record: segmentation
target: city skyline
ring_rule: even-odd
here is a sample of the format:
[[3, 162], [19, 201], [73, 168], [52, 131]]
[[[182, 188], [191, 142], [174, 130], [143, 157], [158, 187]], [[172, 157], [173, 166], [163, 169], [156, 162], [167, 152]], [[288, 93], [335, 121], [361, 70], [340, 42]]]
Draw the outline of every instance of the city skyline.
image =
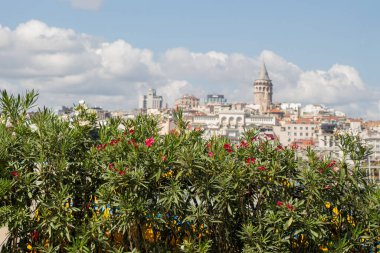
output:
[[[322, 1], [318, 4], [274, 1], [267, 3], [243, 1], [238, 5], [222, 1], [197, 2], [180, 5], [172, 1], [166, 1], [159, 4], [145, 1], [137, 3], [118, 3], [114, 1], [63, 0], [51, 1], [44, 0], [34, 3], [19, 0], [3, 3], [0, 13], [0, 88], [16, 93], [35, 88], [41, 93], [40, 104], [55, 107], [75, 103], [83, 98], [89, 103], [111, 109], [131, 109], [138, 106], [138, 97], [152, 87], [165, 96], [165, 100], [172, 106], [175, 99], [184, 94], [192, 94], [200, 98], [212, 93], [224, 94], [230, 102], [252, 102], [252, 85], [258, 76], [261, 63], [264, 59], [273, 83], [273, 102], [291, 102], [324, 104], [344, 112], [351, 116], [369, 119], [380, 119], [380, 108], [378, 76], [376, 69], [379, 53], [378, 47], [380, 36], [375, 29], [380, 22], [374, 10], [380, 5], [374, 1], [368, 1], [364, 4], [353, 1]], [[27, 11], [15, 11], [21, 5]]]

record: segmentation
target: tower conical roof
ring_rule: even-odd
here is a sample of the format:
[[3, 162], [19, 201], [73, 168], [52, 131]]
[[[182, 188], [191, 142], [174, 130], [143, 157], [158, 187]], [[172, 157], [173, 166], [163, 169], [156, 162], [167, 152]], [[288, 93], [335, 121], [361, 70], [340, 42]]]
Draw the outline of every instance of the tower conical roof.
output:
[[270, 81], [270, 79], [265, 65], [264, 60], [262, 63], [260, 72], [259, 77], [258, 79], [261, 80], [266, 80]]

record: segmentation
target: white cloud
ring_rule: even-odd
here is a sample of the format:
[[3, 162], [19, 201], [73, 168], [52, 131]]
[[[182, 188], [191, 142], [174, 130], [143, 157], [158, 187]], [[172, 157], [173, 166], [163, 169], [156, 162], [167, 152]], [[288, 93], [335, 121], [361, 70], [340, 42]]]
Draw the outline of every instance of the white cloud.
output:
[[9, 28], [5, 27], [2, 27], [0, 24], [0, 48], [4, 48], [10, 45], [10, 39], [11, 41], [10, 35], [11, 37], [11, 32]]
[[152, 58], [153, 54], [150, 50], [133, 48], [131, 45], [121, 40], [111, 43], [102, 43], [101, 48], [96, 51], [99, 56], [101, 60], [101, 74], [105, 77], [109, 78], [113, 78], [117, 77], [138, 80], [143, 80], [149, 76], [160, 75], [160, 68], [158, 64], [154, 62]]
[[72, 7], [77, 9], [92, 10], [97, 10], [102, 6], [103, 2], [103, 0], [69, 0]]
[[333, 106], [342, 111], [371, 118], [380, 118], [380, 113], [378, 97], [379, 91], [369, 89], [361, 78], [357, 70], [351, 66], [336, 64], [325, 70], [304, 70], [273, 52], [265, 49], [258, 57], [251, 57], [241, 54], [230, 54], [212, 51], [204, 53], [193, 52], [185, 48], [177, 48], [169, 49], [161, 55], [155, 55], [151, 50], [138, 48], [123, 40], [107, 42], [91, 36], [78, 33], [71, 29], [52, 27], [35, 19], [21, 24], [13, 30], [0, 25], [0, 90], [5, 88], [15, 92], [22, 92], [26, 89], [36, 88], [41, 92], [40, 103], [50, 106], [69, 105], [83, 98], [91, 104], [111, 108], [133, 108], [137, 106], [138, 97], [146, 92], [149, 87], [156, 88], [159, 94], [163, 95], [171, 107], [175, 99], [184, 94], [193, 94], [201, 98], [210, 93], [222, 93], [231, 101], [253, 102], [252, 85], [259, 72], [261, 61], [264, 60], [274, 85], [274, 101], [281, 102], [322, 103]]
[[350, 102], [353, 98], [360, 99], [367, 97], [367, 91], [357, 71], [353, 67], [335, 64], [329, 70], [325, 71], [320, 70], [316, 71], [306, 71], [301, 74], [296, 87], [296, 93], [305, 101], [309, 101], [312, 103], [321, 103], [332, 104], [338, 101], [341, 103], [346, 102]]

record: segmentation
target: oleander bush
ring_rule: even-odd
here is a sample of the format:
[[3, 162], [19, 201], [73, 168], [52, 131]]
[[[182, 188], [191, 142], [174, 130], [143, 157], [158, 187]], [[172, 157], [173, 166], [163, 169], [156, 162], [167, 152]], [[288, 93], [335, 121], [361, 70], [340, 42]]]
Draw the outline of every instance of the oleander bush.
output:
[[95, 115], [89, 113], [84, 104], [78, 105], [72, 121], [64, 121], [47, 108], [39, 109], [31, 116], [26, 112], [35, 104], [38, 94], [33, 91], [15, 97], [2, 90], [0, 101], [1, 118], [0, 127], [0, 225], [8, 226], [9, 236], [1, 252], [328, 252], [380, 252], [380, 191], [366, 180], [360, 163], [370, 152], [357, 137], [344, 134], [338, 137], [344, 159], [336, 161], [318, 155], [311, 150], [305, 150], [305, 157], [300, 157], [297, 148], [282, 147], [273, 137], [254, 130], [247, 130], [237, 145], [223, 137], [215, 137], [209, 140], [202, 139], [202, 130], [188, 130], [188, 123], [183, 120], [181, 111], [172, 112], [177, 128], [166, 135], [159, 135], [158, 118], [141, 115], [132, 120], [111, 119], [105, 125], [97, 126]]

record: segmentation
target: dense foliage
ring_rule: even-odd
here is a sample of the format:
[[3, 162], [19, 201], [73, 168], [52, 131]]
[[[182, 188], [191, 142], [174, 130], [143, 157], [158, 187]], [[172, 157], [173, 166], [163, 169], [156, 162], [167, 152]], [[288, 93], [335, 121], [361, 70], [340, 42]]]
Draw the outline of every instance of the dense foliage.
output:
[[379, 252], [380, 218], [380, 196], [374, 185], [368, 184], [360, 167], [360, 161], [368, 155], [368, 151], [356, 136], [344, 135], [338, 136], [344, 159], [340, 161], [318, 156], [311, 150], [306, 150], [306, 158], [299, 158], [295, 149], [282, 147], [271, 135], [265, 135], [253, 130], [248, 130], [237, 146], [221, 136], [204, 141], [201, 130], [190, 131], [181, 116], [181, 112], [173, 112], [177, 128], [167, 135], [159, 136], [158, 119], [141, 115], [133, 120], [110, 119], [106, 125], [97, 127], [94, 115], [89, 113], [84, 104], [77, 105], [73, 121], [63, 121], [47, 109], [40, 109], [29, 118], [27, 112], [35, 103], [37, 96], [36, 92], [29, 92], [22, 96], [12, 96], [3, 91], [0, 98], [1, 121], [0, 126], [0, 225], [7, 225], [10, 233], [2, 252], [241, 252]]

